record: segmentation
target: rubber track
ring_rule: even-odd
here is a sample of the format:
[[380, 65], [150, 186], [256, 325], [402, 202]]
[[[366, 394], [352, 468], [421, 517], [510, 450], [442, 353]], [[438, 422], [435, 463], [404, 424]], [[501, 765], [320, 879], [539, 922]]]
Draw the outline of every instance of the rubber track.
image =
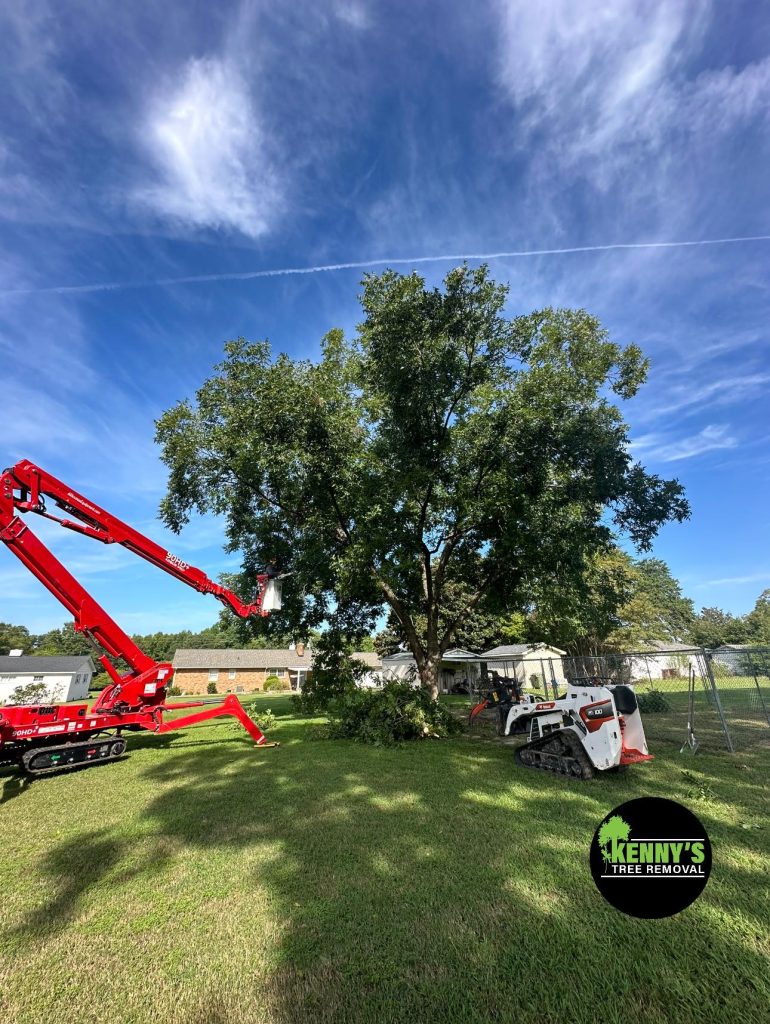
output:
[[[546, 736], [517, 748], [514, 755], [516, 763], [529, 769], [549, 772], [587, 781], [594, 777], [594, 769], [581, 743], [572, 730], [564, 729]], [[529, 757], [529, 751], [538, 756]]]
[[[50, 747], [36, 747], [27, 751], [22, 755], [21, 762], [22, 771], [30, 777], [34, 777], [107, 763], [116, 760], [124, 754], [126, 747], [126, 741], [121, 737], [113, 737], [97, 740], [91, 740]], [[92, 747], [107, 747], [109, 752], [105, 755], [72, 762], [65, 760], [44, 768], [35, 768], [32, 763], [37, 758], [45, 754], [57, 754], [65, 756], [69, 754], [74, 754]]]

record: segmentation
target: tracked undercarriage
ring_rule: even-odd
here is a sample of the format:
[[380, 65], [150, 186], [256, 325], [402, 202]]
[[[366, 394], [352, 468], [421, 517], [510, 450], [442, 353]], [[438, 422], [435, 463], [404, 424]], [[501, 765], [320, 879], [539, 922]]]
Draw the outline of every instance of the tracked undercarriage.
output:
[[567, 730], [560, 730], [517, 748], [514, 755], [516, 763], [526, 767], [567, 776], [585, 781], [592, 779], [595, 773], [592, 765], [576, 736]]
[[115, 760], [124, 754], [127, 746], [126, 740], [118, 735], [81, 742], [66, 743], [59, 746], [44, 746], [25, 751], [20, 758], [22, 770], [28, 775], [35, 777], [95, 763], [104, 763]]
[[631, 687], [591, 680], [573, 680], [566, 683], [566, 693], [554, 701], [520, 693], [519, 685], [508, 687], [497, 684], [471, 712], [470, 721], [472, 729], [486, 717], [494, 720], [500, 737], [511, 737], [519, 733], [528, 734], [529, 741], [515, 751], [515, 761], [521, 766], [586, 781], [591, 779], [597, 771], [618, 770], [628, 765], [653, 760], [648, 751], [635, 693]]

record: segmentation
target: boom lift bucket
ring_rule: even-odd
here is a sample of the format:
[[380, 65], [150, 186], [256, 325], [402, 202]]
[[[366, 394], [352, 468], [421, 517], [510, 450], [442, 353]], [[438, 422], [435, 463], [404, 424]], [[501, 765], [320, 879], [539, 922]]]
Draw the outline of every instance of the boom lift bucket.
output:
[[277, 577], [273, 577], [266, 580], [261, 602], [261, 607], [263, 612], [267, 612], [280, 610], [282, 606], [282, 580]]

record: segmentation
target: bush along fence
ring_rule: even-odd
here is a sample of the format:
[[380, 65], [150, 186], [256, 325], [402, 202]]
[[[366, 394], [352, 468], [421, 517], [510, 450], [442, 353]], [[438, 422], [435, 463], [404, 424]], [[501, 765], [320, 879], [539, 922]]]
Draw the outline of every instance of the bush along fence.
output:
[[[537, 663], [527, 661], [525, 674], [514, 662], [509, 666], [494, 666], [504, 678], [516, 678], [526, 692], [540, 693], [549, 698], [563, 696], [567, 686], [596, 680], [632, 685], [637, 695], [649, 742], [668, 741], [695, 750], [699, 746], [710, 749], [744, 750], [758, 744], [770, 744], [770, 648], [741, 646], [708, 650], [680, 645], [663, 650], [596, 656], [544, 658]], [[481, 691], [486, 687], [483, 677], [476, 684]]]

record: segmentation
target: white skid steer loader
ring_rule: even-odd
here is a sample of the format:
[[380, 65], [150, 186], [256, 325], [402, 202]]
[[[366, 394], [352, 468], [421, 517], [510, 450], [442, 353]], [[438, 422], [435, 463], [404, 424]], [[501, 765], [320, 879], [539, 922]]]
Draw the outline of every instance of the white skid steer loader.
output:
[[522, 695], [517, 682], [506, 685], [498, 680], [488, 694], [470, 713], [471, 724], [487, 708], [495, 709], [498, 717], [498, 735], [507, 736], [527, 733], [529, 741], [515, 750], [515, 761], [525, 767], [552, 772], [583, 780], [590, 780], [597, 771], [607, 771], [651, 760], [635, 693], [630, 686], [594, 679], [569, 681], [566, 693], [559, 699], [547, 700], [531, 695]]

